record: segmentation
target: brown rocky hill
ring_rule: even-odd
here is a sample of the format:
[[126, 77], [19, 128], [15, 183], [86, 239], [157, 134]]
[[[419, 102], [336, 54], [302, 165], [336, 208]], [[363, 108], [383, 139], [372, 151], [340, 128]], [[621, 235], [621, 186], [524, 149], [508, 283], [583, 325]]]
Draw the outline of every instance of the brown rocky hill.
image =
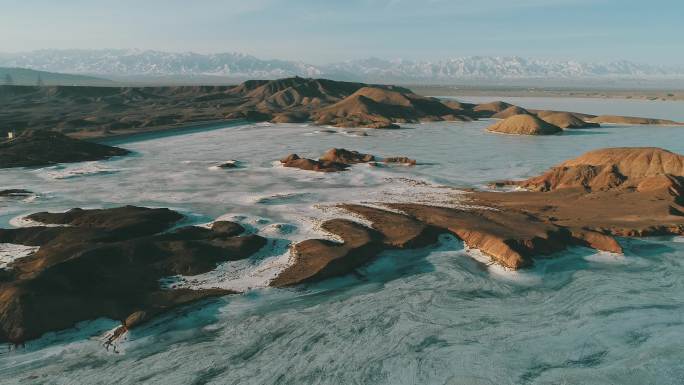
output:
[[533, 115], [521, 114], [523, 115], [515, 115], [498, 122], [487, 128], [487, 130], [491, 132], [515, 135], [552, 135], [562, 132], [562, 129], [556, 126], [546, 122]]
[[312, 114], [314, 121], [319, 124], [329, 124], [339, 126], [357, 126], [386, 127], [396, 123], [415, 123], [421, 121], [460, 120], [471, 120], [466, 116], [460, 116], [458, 112], [449, 107], [437, 99], [420, 96], [407, 90], [399, 91], [391, 89], [372, 87], [363, 87], [348, 97], [339, 102], [327, 107], [319, 109]]
[[548, 123], [549, 123], [564, 129], [587, 128], [597, 127], [601, 126], [597, 123], [589, 122], [584, 120], [577, 115], [569, 112], [554, 112], [550, 113], [541, 113], [536, 115]]
[[473, 107], [473, 111], [480, 113], [487, 116], [490, 116], [496, 113], [503, 111], [513, 105], [502, 101], [495, 101], [493, 102], [479, 104]]
[[638, 236], [680, 234], [684, 233], [684, 156], [658, 148], [609, 148], [589, 152], [579, 157], [559, 164], [540, 176], [521, 181], [505, 182], [498, 184], [522, 186], [526, 191], [499, 193], [479, 192], [477, 197], [481, 204], [493, 204], [502, 209], [523, 211], [531, 215], [564, 227], [589, 229], [600, 233], [621, 236]]
[[[361, 83], [339, 82], [322, 79], [308, 79], [297, 77], [268, 81], [239, 95], [248, 100], [243, 106], [256, 106], [261, 109], [277, 113], [281, 109], [310, 106], [314, 108], [329, 104], [334, 103], [350, 95], [366, 85]], [[239, 90], [245, 87], [237, 87], [235, 91]]]
[[592, 151], [574, 159], [562, 163], [552, 168], [541, 176], [522, 181], [510, 183], [535, 191], [550, 191], [566, 188], [583, 188], [589, 190], [606, 190], [615, 188], [630, 189], [635, 188], [639, 190], [649, 189], [662, 184], [669, 184], [672, 178], [684, 178], [684, 156], [658, 148], [611, 148]]
[[511, 117], [511, 116], [520, 115], [530, 114], [526, 109], [516, 106], [511, 106], [507, 108], [493, 115], [492, 114], [492, 118], [501, 119], [505, 119]]

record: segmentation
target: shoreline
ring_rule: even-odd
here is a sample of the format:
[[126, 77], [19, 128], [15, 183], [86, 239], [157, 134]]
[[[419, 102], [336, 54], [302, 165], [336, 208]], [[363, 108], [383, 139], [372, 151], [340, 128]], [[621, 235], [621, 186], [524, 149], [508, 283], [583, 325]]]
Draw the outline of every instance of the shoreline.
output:
[[639, 89], [579, 88], [507, 87], [481, 87], [434, 85], [407, 85], [407, 87], [419, 95], [437, 97], [457, 97], [462, 98], [470, 96], [479, 97], [534, 97], [567, 98], [615, 99], [626, 100], [639, 100], [659, 102], [659, 101], [680, 102], [684, 101], [684, 90], [650, 89]]
[[193, 123], [168, 126], [159, 126], [149, 129], [132, 132], [118, 132], [111, 135], [69, 135], [73, 138], [79, 139], [101, 144], [112, 145], [120, 144], [160, 138], [206, 131], [248, 124], [249, 122], [243, 119], [231, 119], [229, 120], [224, 120], [197, 122]]

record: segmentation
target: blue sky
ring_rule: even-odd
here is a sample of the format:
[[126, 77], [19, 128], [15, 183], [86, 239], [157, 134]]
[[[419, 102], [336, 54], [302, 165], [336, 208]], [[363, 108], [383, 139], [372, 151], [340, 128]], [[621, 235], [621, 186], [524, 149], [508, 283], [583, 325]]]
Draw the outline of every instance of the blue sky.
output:
[[307, 0], [110, 0], [0, 0], [0, 51], [13, 52], [45, 48], [135, 48], [173, 51], [216, 52], [237, 51], [265, 58], [278, 58], [320, 64], [335, 61], [370, 57], [420, 59], [432, 60], [458, 56], [481, 55], [516, 55], [528, 57], [598, 61], [625, 59], [646, 63], [684, 65], [684, 0], [635, 1], [631, 0], [413, 0], [347, 0], [343, 1]]

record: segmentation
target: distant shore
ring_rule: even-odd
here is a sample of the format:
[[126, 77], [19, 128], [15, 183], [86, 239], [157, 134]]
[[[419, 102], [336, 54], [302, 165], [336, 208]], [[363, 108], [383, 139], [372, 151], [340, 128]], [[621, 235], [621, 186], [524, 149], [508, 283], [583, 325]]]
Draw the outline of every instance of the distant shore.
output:
[[248, 122], [242, 119], [231, 119], [229, 120], [221, 120], [209, 121], [167, 126], [159, 126], [150, 128], [112, 131], [108, 134], [102, 134], [102, 132], [80, 132], [70, 135], [71, 137], [106, 144], [112, 145], [125, 142], [155, 139], [162, 137], [193, 133], [245, 124]]
[[408, 85], [406, 86], [418, 94], [425, 96], [445, 96], [462, 97], [466, 96], [531, 97], [591, 98], [610, 99], [628, 99], [662, 101], [684, 101], [684, 90], [628, 89], [622, 89], [556, 88], [547, 88], [500, 86], [486, 86], [482, 87], [472, 86], [430, 85]]

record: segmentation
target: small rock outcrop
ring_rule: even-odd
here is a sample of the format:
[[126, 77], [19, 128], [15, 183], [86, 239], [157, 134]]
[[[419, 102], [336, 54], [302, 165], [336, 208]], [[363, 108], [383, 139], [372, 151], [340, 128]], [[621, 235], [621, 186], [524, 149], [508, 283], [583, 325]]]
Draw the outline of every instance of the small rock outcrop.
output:
[[368, 154], [361, 153], [357, 151], [349, 150], [338, 148], [331, 148], [324, 153], [318, 160], [333, 162], [350, 164], [363, 163], [371, 162], [376, 160], [375, 156]]
[[382, 159], [383, 164], [384, 163], [388, 163], [401, 164], [406, 165], [413, 166], [417, 164], [417, 160], [406, 157], [400, 156], [398, 157], [387, 157]]
[[327, 172], [335, 172], [344, 171], [348, 169], [350, 165], [342, 163], [316, 160], [307, 158], [302, 158], [296, 154], [291, 154], [279, 161], [284, 167], [295, 168], [308, 171]]
[[411, 166], [416, 165], [416, 161], [407, 157], [396, 157], [380, 158], [373, 155], [361, 153], [356, 151], [339, 148], [331, 148], [324, 153], [318, 160], [303, 158], [296, 154], [291, 154], [279, 161], [285, 167], [292, 167], [310, 171], [331, 172], [346, 171], [352, 164], [365, 163], [373, 164], [382, 163], [406, 164]]
[[33, 194], [31, 191], [23, 189], [6, 189], [4, 190], [0, 190], [0, 197], [7, 197], [11, 198], [18, 197], [24, 197], [29, 196]]
[[228, 160], [217, 165], [216, 168], [225, 169], [232, 169], [239, 168], [241, 162], [237, 160]]

